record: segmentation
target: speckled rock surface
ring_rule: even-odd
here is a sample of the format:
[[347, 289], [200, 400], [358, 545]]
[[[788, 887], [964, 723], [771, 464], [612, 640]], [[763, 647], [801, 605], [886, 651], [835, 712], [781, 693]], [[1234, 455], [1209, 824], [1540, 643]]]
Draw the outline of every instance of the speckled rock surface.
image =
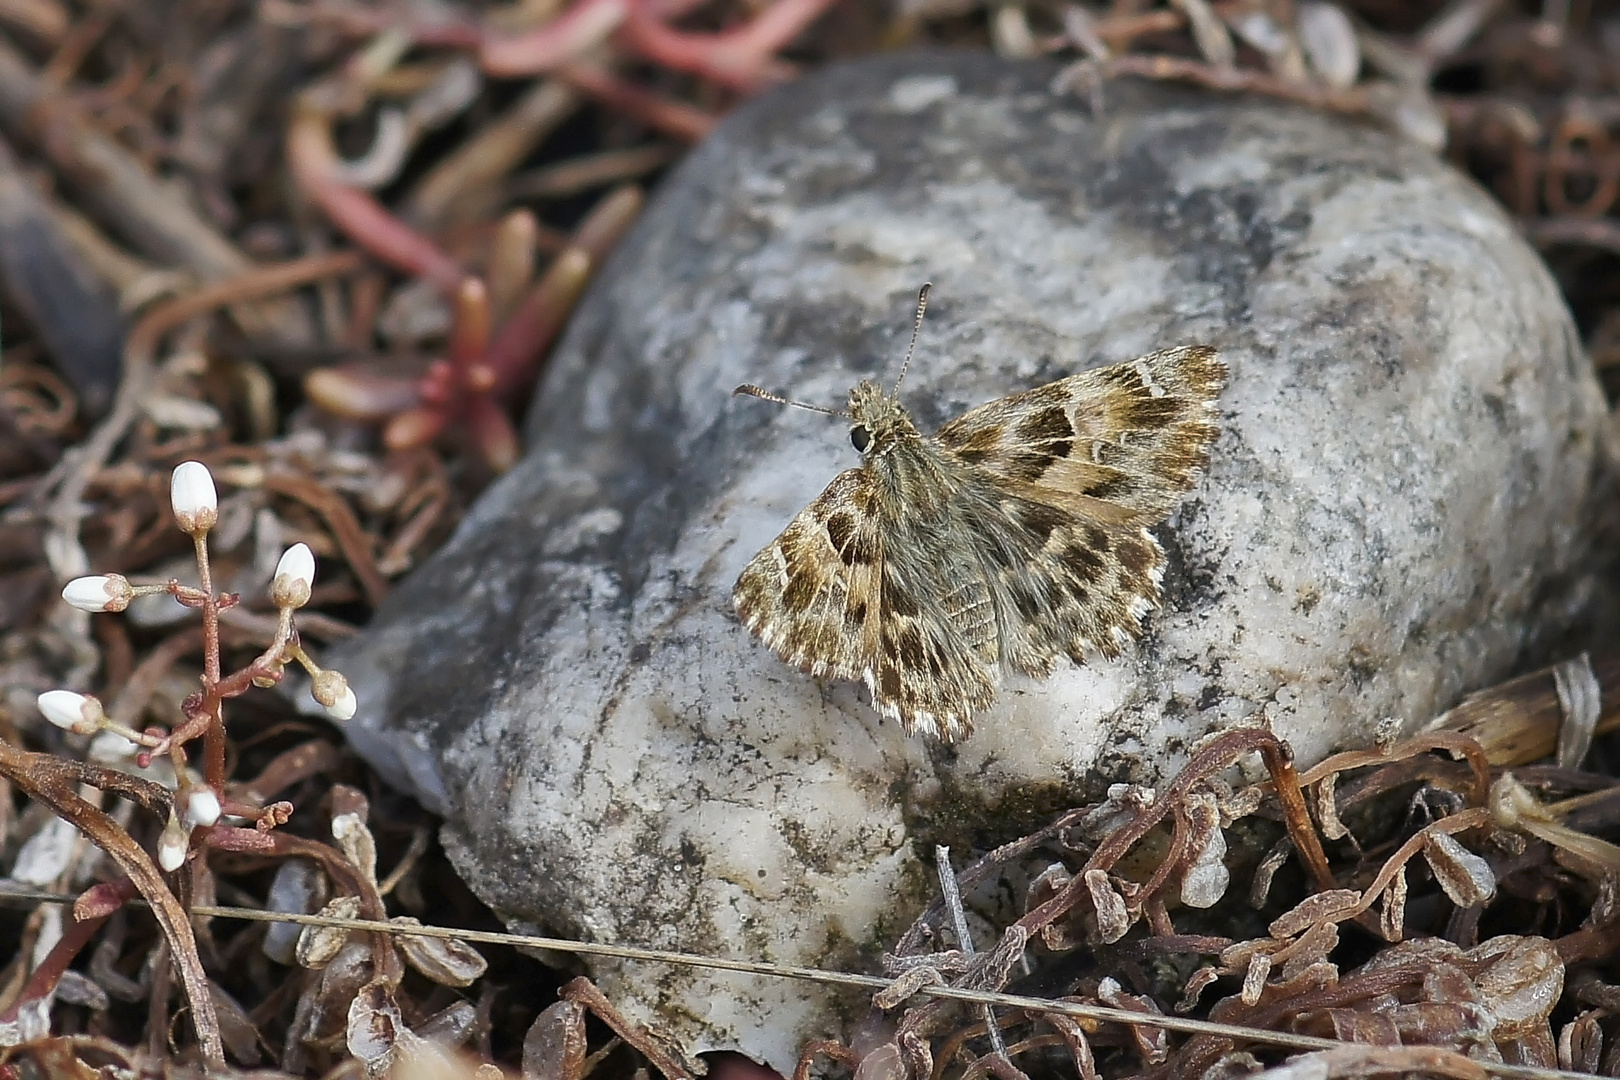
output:
[[[1371, 130], [1287, 107], [1133, 83], [1110, 84], [1105, 116], [1048, 89], [1054, 69], [965, 55], [889, 58], [824, 72], [743, 108], [672, 176], [584, 303], [539, 393], [527, 459], [483, 498], [451, 544], [391, 597], [367, 635], [334, 654], [362, 701], [351, 737], [387, 773], [445, 814], [450, 851], [473, 888], [513, 923], [608, 941], [863, 970], [932, 894], [931, 844], [1010, 836], [1075, 794], [1122, 778], [1153, 782], [1208, 731], [1265, 718], [1309, 762], [1395, 715], [1414, 725], [1522, 663], [1591, 608], [1589, 497], [1610, 468], [1604, 406], [1553, 282], [1493, 202], [1427, 152]], [[1011, 677], [974, 737], [954, 749], [902, 737], [850, 683], [816, 684], [756, 643], [731, 614], [728, 592], [741, 566], [856, 456], [839, 421], [728, 395], [745, 380], [837, 406], [861, 376], [894, 377], [918, 283], [932, 279], [935, 297], [904, 396], [925, 429], [981, 401], [1164, 346], [1214, 343], [1232, 366], [1210, 472], [1158, 533], [1169, 553], [1165, 608], [1149, 617], [1147, 637], [1120, 661], [1062, 667], [1046, 682]], [[591, 968], [616, 1003], [703, 1048], [735, 1047], [785, 1070], [805, 1037], [843, 1031], [867, 1006], [798, 984], [604, 963]]]

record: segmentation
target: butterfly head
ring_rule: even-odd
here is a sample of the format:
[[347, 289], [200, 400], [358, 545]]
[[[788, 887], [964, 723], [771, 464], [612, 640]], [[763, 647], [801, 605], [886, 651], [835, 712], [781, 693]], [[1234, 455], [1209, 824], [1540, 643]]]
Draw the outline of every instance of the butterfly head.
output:
[[919, 291], [916, 314], [910, 341], [893, 391], [886, 392], [873, 380], [863, 380], [850, 391], [848, 412], [841, 412], [817, 405], [796, 401], [753, 384], [739, 385], [732, 394], [752, 396], [776, 403], [849, 419], [851, 423], [851, 441], [857, 451], [868, 460], [881, 456], [900, 442], [920, 438], [919, 433], [909, 415], [900, 402], [899, 391], [914, 352], [932, 284], [925, 283]]
[[851, 441], [856, 450], [867, 458], [879, 456], [904, 439], [918, 437], [918, 432], [896, 393], [887, 393], [877, 383], [864, 379], [851, 390], [848, 410], [851, 421]]

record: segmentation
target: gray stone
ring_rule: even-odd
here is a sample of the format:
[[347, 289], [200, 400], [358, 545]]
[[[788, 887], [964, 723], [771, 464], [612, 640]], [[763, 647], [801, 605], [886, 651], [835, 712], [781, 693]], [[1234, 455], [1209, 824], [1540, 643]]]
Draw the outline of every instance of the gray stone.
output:
[[[391, 596], [365, 638], [334, 653], [362, 702], [352, 739], [382, 770], [444, 814], [451, 856], [472, 887], [513, 924], [599, 940], [863, 971], [932, 895], [931, 844], [1008, 838], [1065, 802], [1114, 780], [1155, 781], [1178, 766], [1192, 742], [1228, 725], [1268, 722], [1309, 762], [1339, 745], [1364, 743], [1387, 716], [1415, 725], [1545, 649], [1594, 607], [1592, 495], [1610, 469], [1605, 406], [1553, 281], [1492, 200], [1428, 152], [1371, 129], [1287, 106], [1124, 81], [1106, 86], [1104, 114], [1050, 88], [1054, 68], [957, 54], [887, 58], [824, 71], [742, 108], [677, 170], [591, 290], [540, 387], [526, 460], [482, 498], [448, 547]], [[838, 407], [859, 377], [893, 378], [922, 280], [936, 288], [904, 397], [925, 429], [985, 400], [1164, 346], [1205, 341], [1221, 348], [1232, 370], [1209, 474], [1158, 533], [1170, 554], [1165, 602], [1136, 650], [1036, 681], [1012, 676], [970, 740], [953, 748], [905, 738], [849, 683], [820, 684], [781, 663], [735, 621], [728, 594], [740, 567], [855, 456], [841, 422], [728, 394], [746, 380]], [[866, 1001], [798, 983], [593, 961], [608, 996], [701, 1049], [730, 1046], [785, 1070], [807, 1036], [846, 1032]]]

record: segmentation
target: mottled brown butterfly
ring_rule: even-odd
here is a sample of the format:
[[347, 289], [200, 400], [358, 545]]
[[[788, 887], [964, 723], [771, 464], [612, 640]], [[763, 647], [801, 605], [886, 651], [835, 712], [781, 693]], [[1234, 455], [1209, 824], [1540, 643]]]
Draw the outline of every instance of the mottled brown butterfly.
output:
[[892, 393], [865, 379], [851, 390], [847, 413], [805, 404], [745, 384], [734, 392], [847, 418], [862, 465], [842, 473], [745, 567], [734, 588], [733, 603], [746, 626], [784, 659], [815, 675], [864, 680], [881, 715], [898, 719], [906, 732], [932, 734], [949, 743], [971, 734], [973, 714], [992, 702], [1005, 664], [1035, 677], [1048, 675], [1061, 654], [1080, 664], [1088, 650], [1115, 658], [1142, 632], [1141, 618], [1159, 602], [1164, 553], [1147, 528], [1162, 521], [1196, 480], [1218, 432], [1214, 402], [1225, 383], [1226, 367], [1213, 347], [1196, 345], [1163, 350], [989, 402], [946, 424], [933, 438], [921, 434], [897, 396], [920, 331], [930, 289], [925, 284], [919, 296], [910, 347]]

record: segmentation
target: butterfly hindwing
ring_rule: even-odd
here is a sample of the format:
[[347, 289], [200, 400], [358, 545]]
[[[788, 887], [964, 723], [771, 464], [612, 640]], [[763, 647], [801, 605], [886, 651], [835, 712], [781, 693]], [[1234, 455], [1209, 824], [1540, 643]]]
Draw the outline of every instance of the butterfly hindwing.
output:
[[1025, 674], [1049, 675], [1056, 657], [1067, 656], [1079, 663], [1089, 651], [1113, 658], [1142, 631], [1141, 618], [1158, 603], [1164, 554], [1154, 537], [1138, 526], [1099, 521], [1057, 506], [997, 491], [993, 511], [976, 516], [976, 550], [996, 601], [1004, 660]]
[[893, 523], [881, 580], [880, 648], [876, 667], [865, 675], [876, 705], [882, 714], [899, 720], [908, 734], [923, 730], [950, 742], [971, 733], [971, 715], [992, 702], [999, 681], [1000, 639], [996, 608], [990, 585], [973, 558], [964, 557], [961, 516], [953, 499], [941, 497], [939, 518], [929, 522], [903, 517]]

